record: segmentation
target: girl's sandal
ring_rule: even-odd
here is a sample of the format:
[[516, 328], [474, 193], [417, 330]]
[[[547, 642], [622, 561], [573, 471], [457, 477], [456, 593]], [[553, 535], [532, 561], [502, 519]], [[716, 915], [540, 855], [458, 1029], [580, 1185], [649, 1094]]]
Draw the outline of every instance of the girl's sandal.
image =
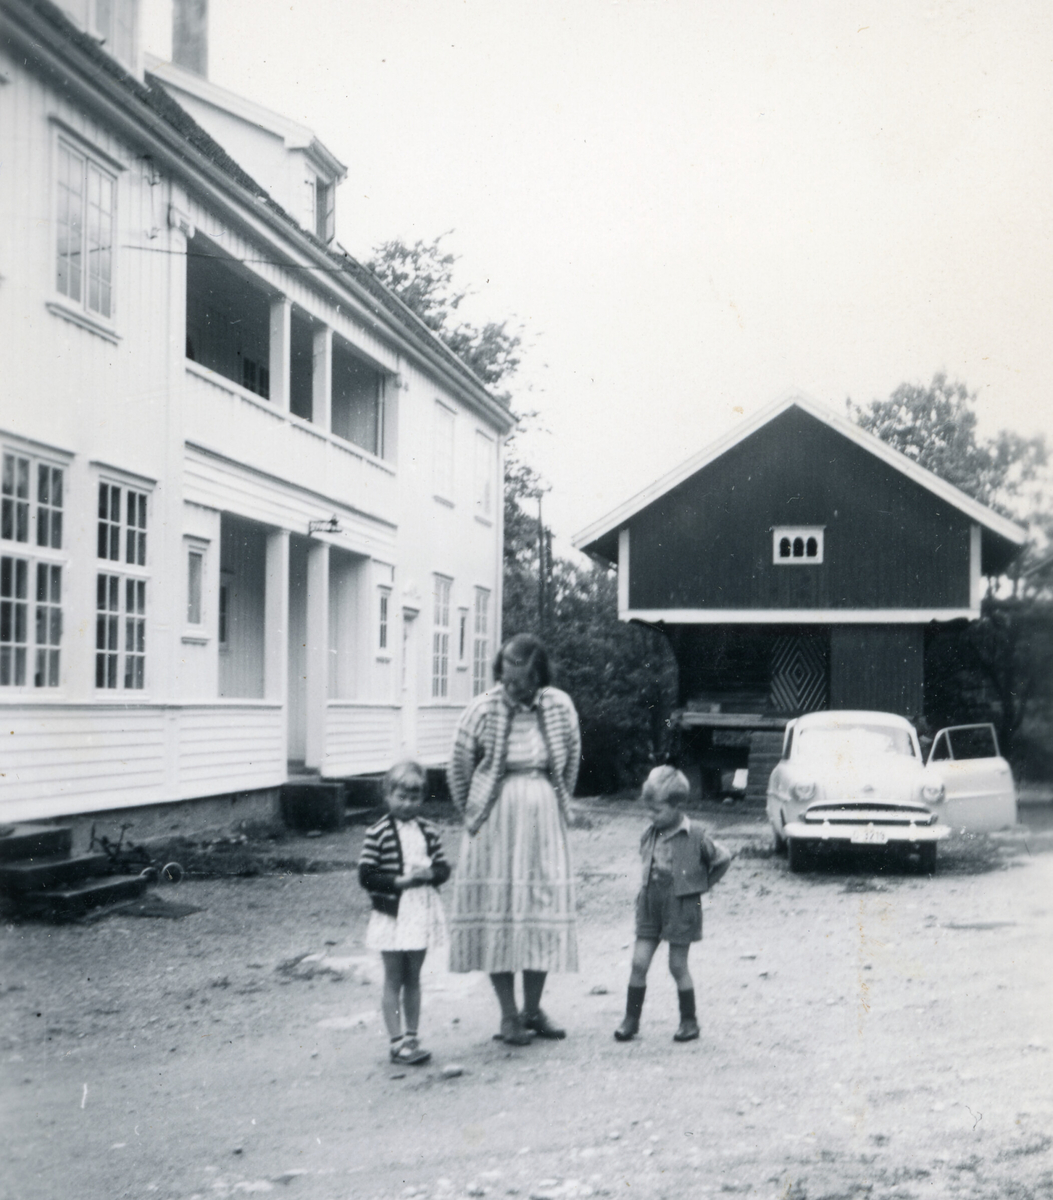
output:
[[399, 1046], [390, 1050], [390, 1058], [393, 1063], [404, 1065], [423, 1065], [431, 1059], [431, 1053], [420, 1046], [417, 1040], [407, 1038], [402, 1041]]

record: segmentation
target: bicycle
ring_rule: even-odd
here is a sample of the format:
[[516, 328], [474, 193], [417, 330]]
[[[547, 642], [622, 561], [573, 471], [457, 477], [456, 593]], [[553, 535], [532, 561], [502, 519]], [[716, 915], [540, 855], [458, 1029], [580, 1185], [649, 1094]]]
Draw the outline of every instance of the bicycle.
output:
[[113, 874], [128, 874], [139, 868], [138, 874], [153, 885], [162, 881], [175, 884], [181, 881], [185, 873], [181, 864], [176, 861], [170, 861], [161, 865], [160, 860], [154, 858], [144, 845], [125, 841], [125, 835], [131, 824], [121, 824], [119, 837], [114, 841], [105, 835], [96, 835], [94, 823], [91, 829], [89, 850], [99, 849], [106, 855], [108, 871]]

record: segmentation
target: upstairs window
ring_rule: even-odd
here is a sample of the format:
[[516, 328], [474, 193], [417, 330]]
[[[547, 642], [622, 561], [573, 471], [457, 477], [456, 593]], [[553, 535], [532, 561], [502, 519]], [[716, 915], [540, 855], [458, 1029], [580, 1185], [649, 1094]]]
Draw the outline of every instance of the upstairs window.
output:
[[488, 519], [493, 516], [493, 501], [495, 454], [495, 443], [493, 438], [477, 429], [475, 437], [475, 515]]
[[824, 561], [824, 526], [809, 526], [807, 527], [774, 527], [772, 531], [773, 539], [773, 562], [778, 565], [818, 565]]
[[87, 312], [108, 319], [112, 317], [116, 180], [113, 174], [86, 154], [61, 139], [58, 145], [56, 216], [56, 288], [59, 294]]
[[385, 382], [383, 374], [351, 352], [342, 339], [334, 336], [332, 353], [331, 432], [379, 457], [384, 456], [384, 394]]
[[434, 407], [433, 446], [433, 482], [434, 492], [437, 497], [452, 501], [454, 484], [454, 443], [455, 415], [453, 411], [437, 400]]

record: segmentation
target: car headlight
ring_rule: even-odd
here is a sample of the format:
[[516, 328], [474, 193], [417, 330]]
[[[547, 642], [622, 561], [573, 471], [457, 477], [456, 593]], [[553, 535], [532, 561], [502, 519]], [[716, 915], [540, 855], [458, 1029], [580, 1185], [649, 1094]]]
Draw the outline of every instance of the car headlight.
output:
[[791, 794], [794, 799], [798, 801], [805, 802], [812, 800], [815, 796], [817, 791], [817, 784], [813, 781], [807, 782], [798, 782], [792, 785], [791, 790]]
[[942, 802], [945, 798], [945, 786], [941, 783], [930, 782], [923, 785], [921, 789], [921, 796], [923, 801], [928, 804], [934, 804]]

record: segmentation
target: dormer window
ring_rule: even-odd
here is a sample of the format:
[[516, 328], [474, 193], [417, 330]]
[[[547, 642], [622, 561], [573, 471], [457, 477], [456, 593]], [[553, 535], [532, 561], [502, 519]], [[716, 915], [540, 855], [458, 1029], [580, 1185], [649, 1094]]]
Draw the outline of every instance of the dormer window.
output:
[[317, 237], [327, 243], [333, 239], [335, 232], [335, 185], [316, 175], [314, 187], [315, 206], [314, 223], [314, 231]]
[[824, 527], [819, 526], [811, 527], [774, 527], [772, 531], [773, 537], [773, 562], [778, 565], [815, 565], [823, 563], [824, 553]]
[[95, 34], [107, 52], [129, 70], [135, 70], [136, 46], [136, 0], [94, 0], [92, 19]]

